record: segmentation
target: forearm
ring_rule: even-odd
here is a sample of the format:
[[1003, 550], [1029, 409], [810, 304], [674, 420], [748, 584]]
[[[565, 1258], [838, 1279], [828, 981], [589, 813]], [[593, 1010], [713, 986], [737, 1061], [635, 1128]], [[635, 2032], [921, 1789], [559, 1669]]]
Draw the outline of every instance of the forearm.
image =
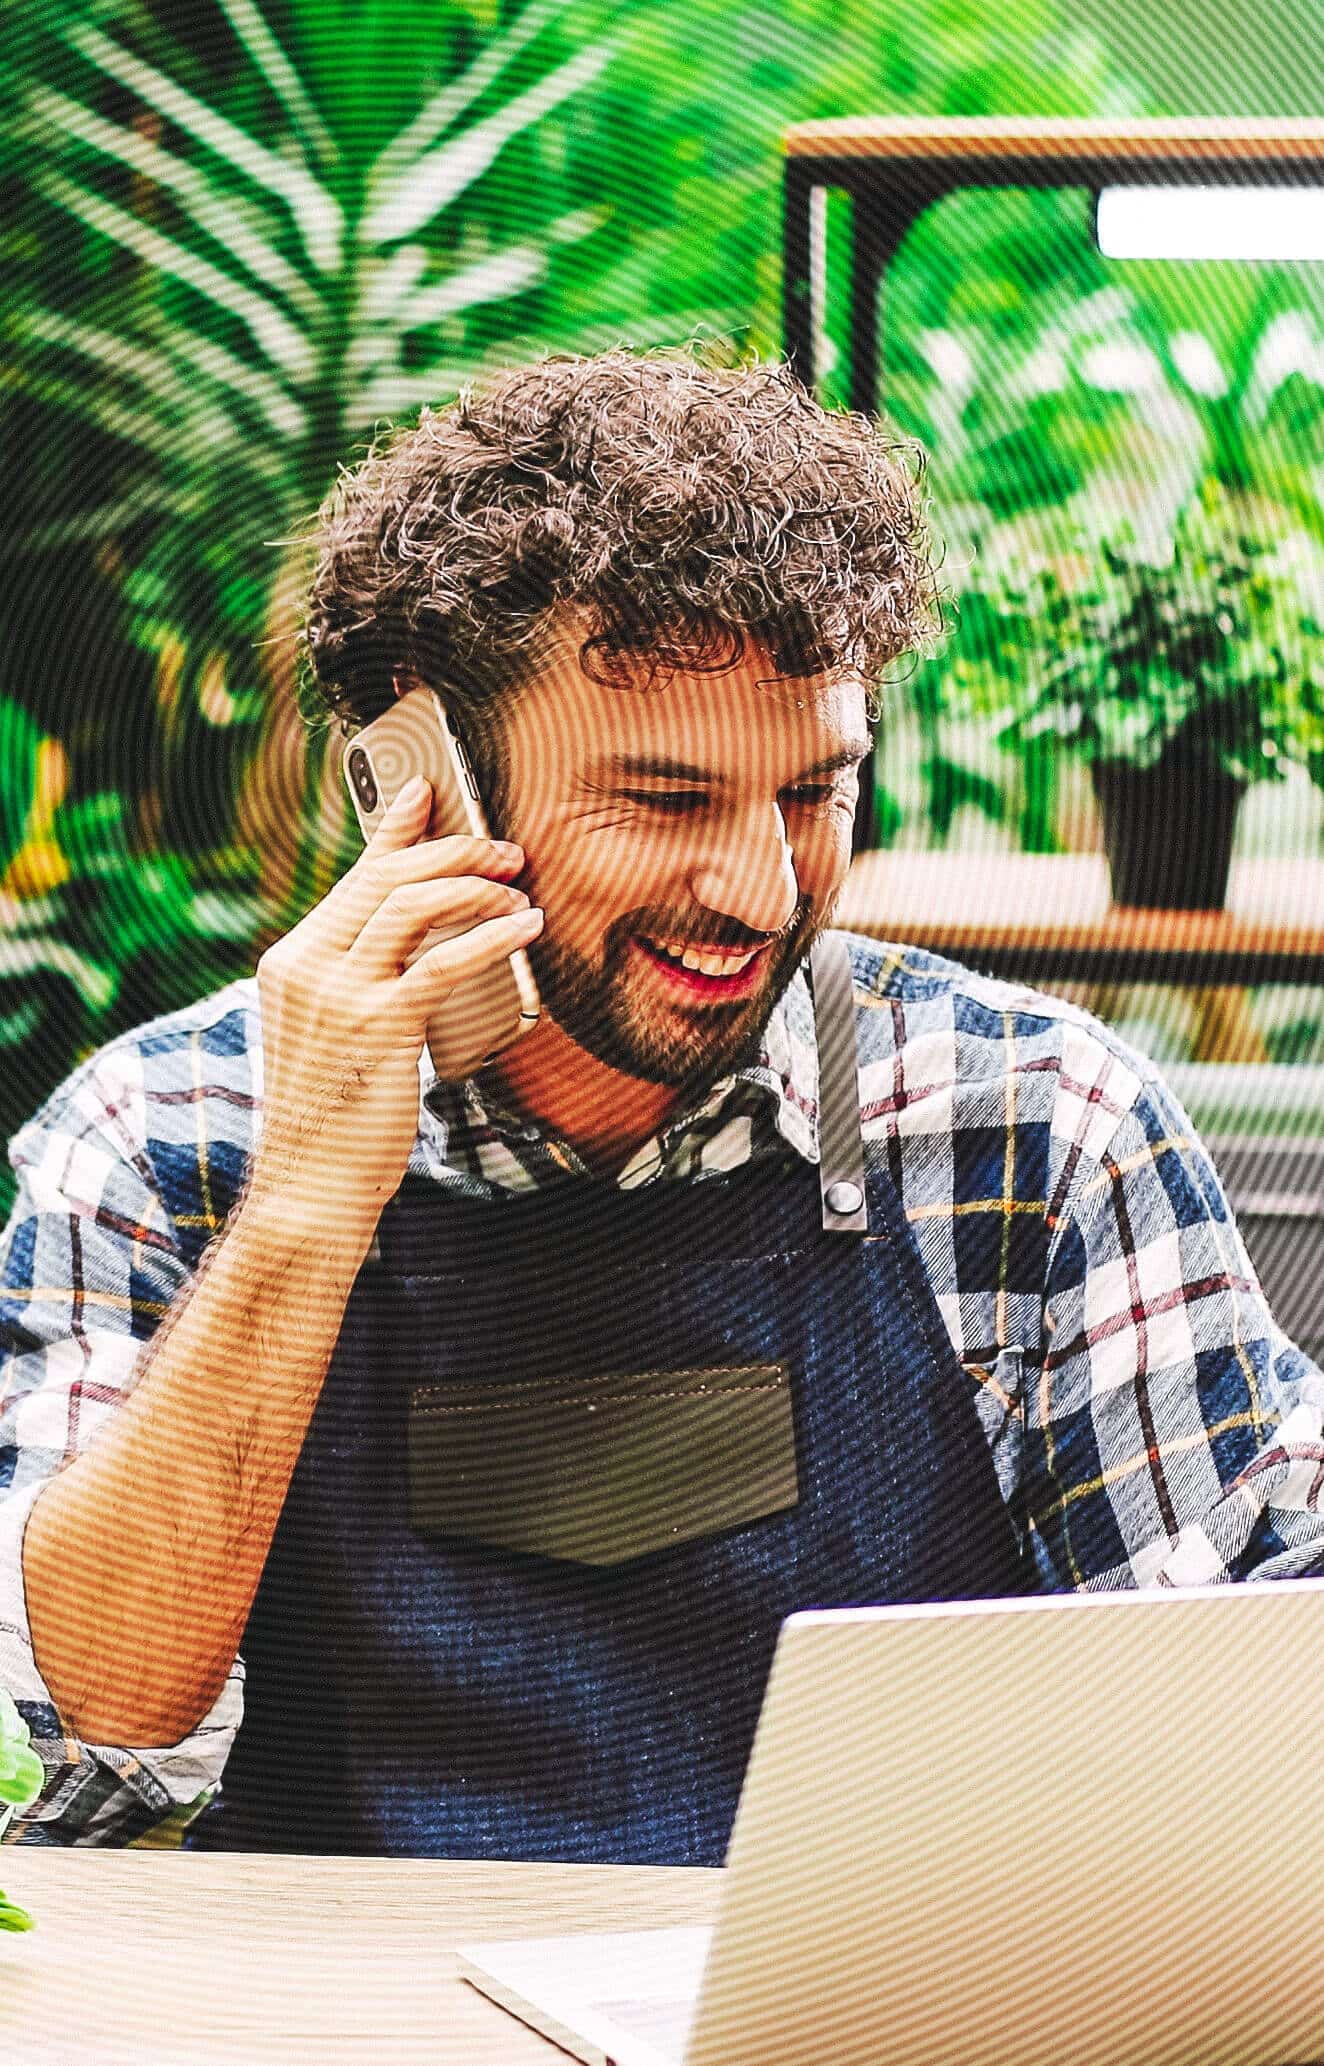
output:
[[334, 1349], [350, 1289], [371, 1239], [371, 1224], [347, 1217], [334, 1226], [307, 1206], [255, 1193], [244, 1200], [189, 1291], [163, 1322], [125, 1404], [87, 1450], [53, 1479], [31, 1509], [23, 1542], [23, 1574], [36, 1663], [64, 1718], [85, 1740], [147, 1747], [177, 1743], [214, 1704], [235, 1656], [290, 1479]]

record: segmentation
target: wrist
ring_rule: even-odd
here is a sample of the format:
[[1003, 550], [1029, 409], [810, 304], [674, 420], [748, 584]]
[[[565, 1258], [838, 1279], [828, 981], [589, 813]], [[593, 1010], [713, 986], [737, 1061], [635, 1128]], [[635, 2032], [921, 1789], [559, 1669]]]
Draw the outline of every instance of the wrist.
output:
[[263, 1243], [298, 1253], [315, 1247], [331, 1262], [359, 1264], [370, 1249], [386, 1199], [353, 1197], [289, 1177], [277, 1178], [255, 1166], [235, 1217], [246, 1235], [262, 1239]]

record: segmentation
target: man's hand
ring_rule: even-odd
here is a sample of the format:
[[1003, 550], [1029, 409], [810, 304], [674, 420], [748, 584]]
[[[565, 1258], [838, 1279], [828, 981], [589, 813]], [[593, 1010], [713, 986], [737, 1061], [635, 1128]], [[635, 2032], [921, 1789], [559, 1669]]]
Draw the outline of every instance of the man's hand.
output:
[[[62, 1714], [88, 1741], [146, 1748], [179, 1743], [216, 1701], [235, 1656], [280, 1510], [339, 1335], [347, 1300], [383, 1207], [400, 1182], [418, 1126], [418, 1061], [429, 1017], [456, 986], [534, 937], [542, 917], [505, 881], [523, 862], [519, 848], [470, 839], [421, 840], [430, 801], [427, 783], [400, 797], [361, 858], [325, 900], [263, 957], [259, 969], [265, 1075], [265, 1123], [245, 1196], [156, 1333], [127, 1398], [94, 1440], [44, 1487], [29, 1516], [21, 1554], [36, 1662]], [[432, 928], [465, 927], [408, 963]]]
[[[421, 841], [431, 804], [431, 788], [421, 778], [401, 791], [358, 861], [315, 909], [263, 955], [257, 966], [264, 1056], [263, 1124], [248, 1193], [321, 1223], [341, 1219], [350, 1230], [373, 1227], [404, 1174], [418, 1124], [418, 1061], [430, 1017], [457, 986], [529, 943], [542, 927], [542, 912], [505, 880], [523, 865], [522, 849], [506, 842], [457, 837]], [[467, 929], [418, 953], [431, 930], [457, 925]]]

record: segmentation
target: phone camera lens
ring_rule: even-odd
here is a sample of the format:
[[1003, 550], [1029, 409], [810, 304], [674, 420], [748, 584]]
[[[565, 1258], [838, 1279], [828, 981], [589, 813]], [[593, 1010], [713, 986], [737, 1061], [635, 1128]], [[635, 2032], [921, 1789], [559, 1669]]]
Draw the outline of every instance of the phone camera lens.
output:
[[349, 759], [350, 777], [364, 810], [371, 813], [378, 803], [378, 790], [367, 754], [360, 748], [352, 752]]

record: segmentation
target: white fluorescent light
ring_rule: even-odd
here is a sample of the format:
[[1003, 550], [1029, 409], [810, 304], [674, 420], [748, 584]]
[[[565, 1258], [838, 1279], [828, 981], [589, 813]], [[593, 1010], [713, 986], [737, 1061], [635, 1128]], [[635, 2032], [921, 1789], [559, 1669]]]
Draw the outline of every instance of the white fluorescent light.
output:
[[1117, 258], [1296, 261], [1324, 259], [1324, 187], [1220, 186], [1119, 187], [1103, 188], [1098, 197], [1097, 226], [1099, 248], [1105, 256]]

